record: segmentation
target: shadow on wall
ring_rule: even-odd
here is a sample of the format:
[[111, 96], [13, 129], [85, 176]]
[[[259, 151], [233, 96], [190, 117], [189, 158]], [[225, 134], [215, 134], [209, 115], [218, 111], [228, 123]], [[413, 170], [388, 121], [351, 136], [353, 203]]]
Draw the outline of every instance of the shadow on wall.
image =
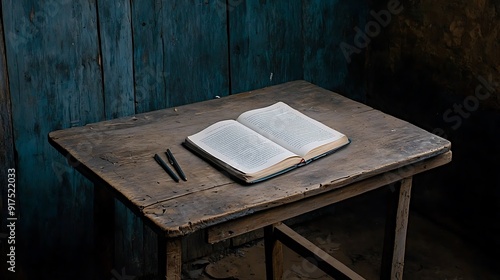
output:
[[[368, 97], [369, 105], [399, 117], [452, 141], [453, 160], [449, 165], [416, 177], [412, 206], [432, 220], [456, 232], [491, 252], [492, 246], [500, 250], [500, 242], [497, 237], [500, 230], [500, 224], [490, 222], [500, 220], [500, 174], [497, 169], [500, 164], [500, 137], [500, 112], [497, 101], [500, 91], [499, 85], [492, 74], [465, 77], [470, 85], [461, 89], [452, 90], [453, 86], [445, 87], [439, 83], [434, 82], [441, 67], [449, 62], [436, 60], [431, 64], [425, 64], [410, 56], [402, 61], [395, 70], [383, 67], [373, 70], [373, 80]], [[453, 76], [455, 69], [446, 80], [452, 86], [458, 76]]]

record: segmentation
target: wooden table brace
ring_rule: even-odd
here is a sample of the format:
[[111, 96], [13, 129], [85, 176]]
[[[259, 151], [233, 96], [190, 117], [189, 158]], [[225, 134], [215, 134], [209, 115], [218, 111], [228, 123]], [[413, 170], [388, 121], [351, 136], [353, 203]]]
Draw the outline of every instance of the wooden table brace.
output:
[[[274, 230], [267, 233], [273, 236], [265, 236], [266, 240], [272, 239], [282, 243], [309, 261], [330, 276], [337, 280], [346, 280], [351, 279], [360, 280], [365, 279], [333, 257], [299, 234], [284, 224], [274, 226]], [[266, 268], [272, 265], [278, 264], [284, 261], [275, 259], [280, 255], [274, 255], [266, 254]], [[268, 274], [267, 279], [277, 280], [283, 278], [281, 277], [273, 278]]]
[[[287, 226], [280, 223], [265, 227], [264, 231], [265, 237], [266, 274], [267, 280], [281, 280], [283, 277], [283, 264], [281, 243], [285, 245], [306, 259], [333, 278], [339, 280], [350, 280], [348, 279], [361, 280], [364, 278], [302, 236], [297, 233]], [[398, 182], [397, 187], [391, 186], [391, 190], [386, 227], [386, 233], [384, 243], [384, 247], [381, 279], [402, 279], [403, 273], [406, 238], [410, 199], [411, 195], [412, 177], [407, 177]]]

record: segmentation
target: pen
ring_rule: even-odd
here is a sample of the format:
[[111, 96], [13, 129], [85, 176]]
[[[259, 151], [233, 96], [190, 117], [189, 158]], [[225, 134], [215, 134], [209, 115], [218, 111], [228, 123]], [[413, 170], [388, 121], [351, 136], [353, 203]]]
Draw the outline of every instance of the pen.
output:
[[184, 181], [187, 181], [187, 179], [185, 175], [180, 166], [173, 155], [169, 149], [168, 148], [166, 154], [169, 161], [172, 164], [179, 175]]
[[158, 155], [159, 154], [155, 154], [154, 157], [154, 158], [157, 162], [171, 177], [175, 182], [179, 182], [179, 178], [176, 175], [168, 166]]

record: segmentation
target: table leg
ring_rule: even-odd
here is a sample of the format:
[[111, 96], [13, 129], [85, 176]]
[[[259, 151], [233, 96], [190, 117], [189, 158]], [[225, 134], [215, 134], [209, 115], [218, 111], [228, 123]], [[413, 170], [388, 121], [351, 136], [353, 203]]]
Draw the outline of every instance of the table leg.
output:
[[281, 280], [283, 273], [283, 259], [282, 244], [276, 237], [275, 232], [275, 225], [271, 225], [264, 228], [265, 257], [266, 269], [266, 280]]
[[98, 279], [108, 279], [112, 278], [112, 272], [114, 268], [114, 207], [115, 201], [111, 194], [104, 188], [102, 186], [94, 185], [94, 239], [96, 258], [96, 274]]
[[165, 280], [181, 280], [182, 272], [182, 238], [171, 238], [159, 237], [158, 241], [160, 250], [159, 253], [159, 275], [165, 275]]
[[402, 279], [403, 277], [404, 260], [409, 209], [412, 183], [412, 177], [408, 177], [396, 184], [395, 189], [391, 189], [386, 226], [384, 245], [384, 249], [382, 259], [381, 279]]

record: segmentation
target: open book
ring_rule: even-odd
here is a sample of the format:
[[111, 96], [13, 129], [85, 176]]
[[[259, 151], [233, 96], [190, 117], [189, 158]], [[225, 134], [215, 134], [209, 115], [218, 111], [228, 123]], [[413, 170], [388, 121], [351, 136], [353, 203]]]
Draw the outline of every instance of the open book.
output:
[[184, 145], [202, 157], [220, 167], [234, 177], [248, 183], [253, 183], [267, 179], [308, 163], [313, 160], [328, 154], [349, 143], [349, 139], [343, 134], [301, 113], [281, 101], [273, 105], [263, 108], [248, 111], [242, 114], [235, 120], [227, 120], [218, 122], [195, 134], [187, 137]]

